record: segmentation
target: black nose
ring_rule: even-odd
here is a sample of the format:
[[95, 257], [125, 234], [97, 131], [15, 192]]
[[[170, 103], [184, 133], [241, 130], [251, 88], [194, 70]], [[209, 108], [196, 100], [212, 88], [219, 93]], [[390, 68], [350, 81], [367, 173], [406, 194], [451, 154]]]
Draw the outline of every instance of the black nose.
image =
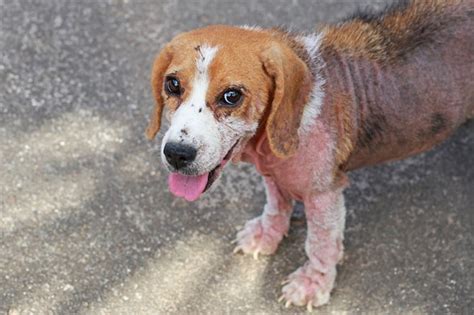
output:
[[197, 152], [197, 150], [191, 146], [177, 143], [170, 142], [166, 143], [163, 152], [165, 155], [168, 162], [177, 169], [185, 167], [195, 159]]

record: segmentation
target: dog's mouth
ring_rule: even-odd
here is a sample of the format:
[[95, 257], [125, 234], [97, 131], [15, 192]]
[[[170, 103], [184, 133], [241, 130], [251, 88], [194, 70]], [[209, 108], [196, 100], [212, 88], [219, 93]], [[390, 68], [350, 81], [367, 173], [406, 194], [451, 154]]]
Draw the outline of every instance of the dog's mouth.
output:
[[227, 162], [231, 159], [233, 151], [239, 141], [237, 141], [231, 148], [220, 163], [215, 168], [208, 172], [195, 176], [185, 175], [178, 173], [170, 173], [168, 180], [169, 188], [171, 193], [178, 197], [182, 197], [188, 201], [196, 201], [203, 193], [209, 189], [219, 176]]

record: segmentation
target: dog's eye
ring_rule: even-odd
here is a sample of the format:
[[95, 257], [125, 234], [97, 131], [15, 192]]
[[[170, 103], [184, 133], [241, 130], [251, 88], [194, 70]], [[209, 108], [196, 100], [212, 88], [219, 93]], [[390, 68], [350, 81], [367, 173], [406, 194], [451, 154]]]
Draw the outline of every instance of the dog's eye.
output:
[[168, 76], [170, 77], [166, 77], [165, 84], [165, 89], [168, 94], [174, 96], [180, 96], [182, 91], [181, 88], [179, 80], [175, 77], [174, 77]]
[[224, 92], [221, 97], [219, 101], [221, 105], [228, 106], [235, 106], [240, 103], [240, 102], [242, 98], [242, 94], [239, 90], [233, 89], [229, 89]]

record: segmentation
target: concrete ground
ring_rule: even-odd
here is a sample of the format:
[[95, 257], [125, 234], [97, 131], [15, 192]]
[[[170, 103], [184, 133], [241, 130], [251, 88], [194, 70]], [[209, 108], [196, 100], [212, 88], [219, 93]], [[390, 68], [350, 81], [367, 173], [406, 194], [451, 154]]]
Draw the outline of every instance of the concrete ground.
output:
[[[168, 193], [165, 173], [156, 154], [158, 142], [148, 143], [143, 135], [148, 115], [153, 105], [148, 80], [153, 57], [165, 42], [180, 32], [211, 23], [287, 25], [296, 30], [308, 30], [318, 22], [337, 20], [355, 8], [355, 2], [335, 0], [313, 2], [296, 0], [236, 1], [201, 0], [197, 1], [0, 1], [0, 314], [140, 314], [231, 313], [288, 314], [303, 311], [299, 308], [286, 309], [277, 303], [282, 279], [305, 261], [303, 247], [305, 228], [303, 221], [297, 220], [275, 256], [254, 260], [250, 257], [232, 255], [232, 240], [239, 227], [262, 210], [264, 202], [262, 183], [250, 166], [229, 166], [215, 191], [194, 204], [175, 199]], [[461, 128], [450, 140], [431, 152], [400, 162], [357, 171], [351, 174], [352, 186], [345, 192], [348, 210], [345, 263], [341, 266], [330, 304], [319, 309], [317, 313], [380, 314], [473, 314], [474, 304], [474, 121]], [[378, 8], [381, 2], [366, 2]]]

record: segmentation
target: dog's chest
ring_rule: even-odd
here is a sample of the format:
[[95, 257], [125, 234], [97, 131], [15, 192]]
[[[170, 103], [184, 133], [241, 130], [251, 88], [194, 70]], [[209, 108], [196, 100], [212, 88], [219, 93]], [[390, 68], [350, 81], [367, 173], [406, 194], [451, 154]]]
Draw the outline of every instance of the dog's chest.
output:
[[323, 190], [331, 184], [333, 178], [334, 162], [334, 143], [330, 135], [321, 124], [316, 124], [311, 132], [301, 137], [298, 151], [294, 156], [283, 160], [276, 157], [271, 150], [268, 141], [264, 134], [264, 138], [259, 140], [257, 146], [248, 146], [245, 150], [242, 156], [242, 160], [254, 164], [258, 172], [264, 176], [270, 176], [280, 189], [295, 199], [300, 200], [304, 199], [310, 192], [317, 190]]

